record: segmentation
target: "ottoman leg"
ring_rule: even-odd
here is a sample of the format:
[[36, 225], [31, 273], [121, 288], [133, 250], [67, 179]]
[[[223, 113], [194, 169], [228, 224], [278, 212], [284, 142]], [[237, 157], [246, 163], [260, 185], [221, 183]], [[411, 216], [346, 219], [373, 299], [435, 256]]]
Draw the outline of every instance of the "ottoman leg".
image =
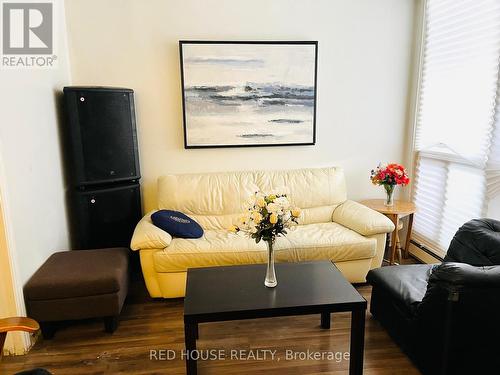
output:
[[119, 316], [111, 316], [109, 317], [105, 317], [104, 319], [105, 331], [109, 333], [112, 333], [117, 329], [119, 321]]
[[40, 323], [40, 326], [43, 338], [48, 340], [53, 338], [57, 327], [55, 322], [44, 322]]

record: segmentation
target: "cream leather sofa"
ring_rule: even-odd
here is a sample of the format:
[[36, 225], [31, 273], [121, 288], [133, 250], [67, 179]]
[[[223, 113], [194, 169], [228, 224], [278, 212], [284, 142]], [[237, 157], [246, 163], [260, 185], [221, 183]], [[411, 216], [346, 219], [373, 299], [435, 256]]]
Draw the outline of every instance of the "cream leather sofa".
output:
[[294, 205], [302, 209], [299, 225], [290, 230], [287, 236], [278, 238], [275, 245], [277, 262], [292, 262], [326, 260], [333, 261], [350, 282], [364, 282], [368, 270], [381, 266], [386, 235], [394, 229], [393, 223], [386, 217], [356, 202], [347, 200], [344, 173], [340, 168], [324, 168], [281, 171], [260, 171], [206, 174], [167, 175], [158, 179], [158, 209], [168, 209], [180, 211], [195, 219], [204, 229], [204, 236], [199, 239], [188, 239], [174, 238], [152, 224], [150, 217], [154, 211], [147, 214], [137, 225], [131, 243], [131, 249], [139, 250], [142, 269], [147, 288], [151, 296], [168, 298], [181, 297], [185, 295], [186, 270], [190, 268], [259, 263], [266, 263], [266, 246], [264, 242], [259, 243], [241, 234], [233, 234], [227, 230], [243, 213], [244, 203], [254, 191], [273, 192], [286, 192]]

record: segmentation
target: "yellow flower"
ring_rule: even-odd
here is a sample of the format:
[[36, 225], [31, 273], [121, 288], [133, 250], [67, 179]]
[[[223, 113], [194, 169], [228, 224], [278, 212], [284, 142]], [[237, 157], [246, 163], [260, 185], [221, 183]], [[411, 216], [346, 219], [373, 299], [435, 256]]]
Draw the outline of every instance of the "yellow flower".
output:
[[268, 212], [272, 213], [276, 213], [280, 208], [280, 206], [275, 203], [272, 203], [272, 202], [268, 204], [267, 207], [266, 206]]
[[264, 198], [263, 197], [259, 197], [256, 202], [259, 207], [263, 207], [266, 206], [266, 202]]
[[294, 208], [292, 211], [292, 216], [295, 216], [293, 217], [298, 218], [300, 216], [301, 212], [300, 208]]
[[262, 216], [259, 211], [255, 211], [252, 213], [252, 217], [255, 223], [258, 224], [262, 221]]
[[276, 195], [272, 194], [268, 196], [268, 198], [270, 201], [274, 201], [276, 199]]
[[239, 229], [236, 225], [232, 225], [228, 228], [230, 232], [235, 233], [239, 231]]
[[273, 213], [270, 215], [270, 219], [269, 219], [271, 224], [276, 224], [278, 222], [278, 218], [277, 214]]
[[238, 219], [238, 223], [243, 226], [247, 225], [248, 221], [248, 217], [246, 216], [242, 216]]

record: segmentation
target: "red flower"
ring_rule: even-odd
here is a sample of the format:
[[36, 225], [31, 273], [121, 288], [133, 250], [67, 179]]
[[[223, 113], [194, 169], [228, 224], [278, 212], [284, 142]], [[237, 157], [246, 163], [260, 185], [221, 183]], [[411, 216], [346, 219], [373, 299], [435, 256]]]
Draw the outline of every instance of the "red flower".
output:
[[391, 163], [385, 166], [379, 165], [376, 169], [371, 171], [371, 180], [373, 184], [382, 185], [407, 185], [410, 181], [407, 172], [403, 166], [399, 164], [395, 163]]

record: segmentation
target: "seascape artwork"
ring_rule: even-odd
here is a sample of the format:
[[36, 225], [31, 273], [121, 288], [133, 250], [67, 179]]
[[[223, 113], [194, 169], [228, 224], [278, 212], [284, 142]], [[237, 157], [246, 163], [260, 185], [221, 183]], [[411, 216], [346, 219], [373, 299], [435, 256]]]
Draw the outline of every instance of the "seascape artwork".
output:
[[315, 143], [316, 67], [316, 42], [288, 42], [270, 43], [248, 42], [229, 43], [211, 42], [180, 42], [183, 85], [185, 148], [204, 147], [262, 146], [277, 145], [310, 145]]

